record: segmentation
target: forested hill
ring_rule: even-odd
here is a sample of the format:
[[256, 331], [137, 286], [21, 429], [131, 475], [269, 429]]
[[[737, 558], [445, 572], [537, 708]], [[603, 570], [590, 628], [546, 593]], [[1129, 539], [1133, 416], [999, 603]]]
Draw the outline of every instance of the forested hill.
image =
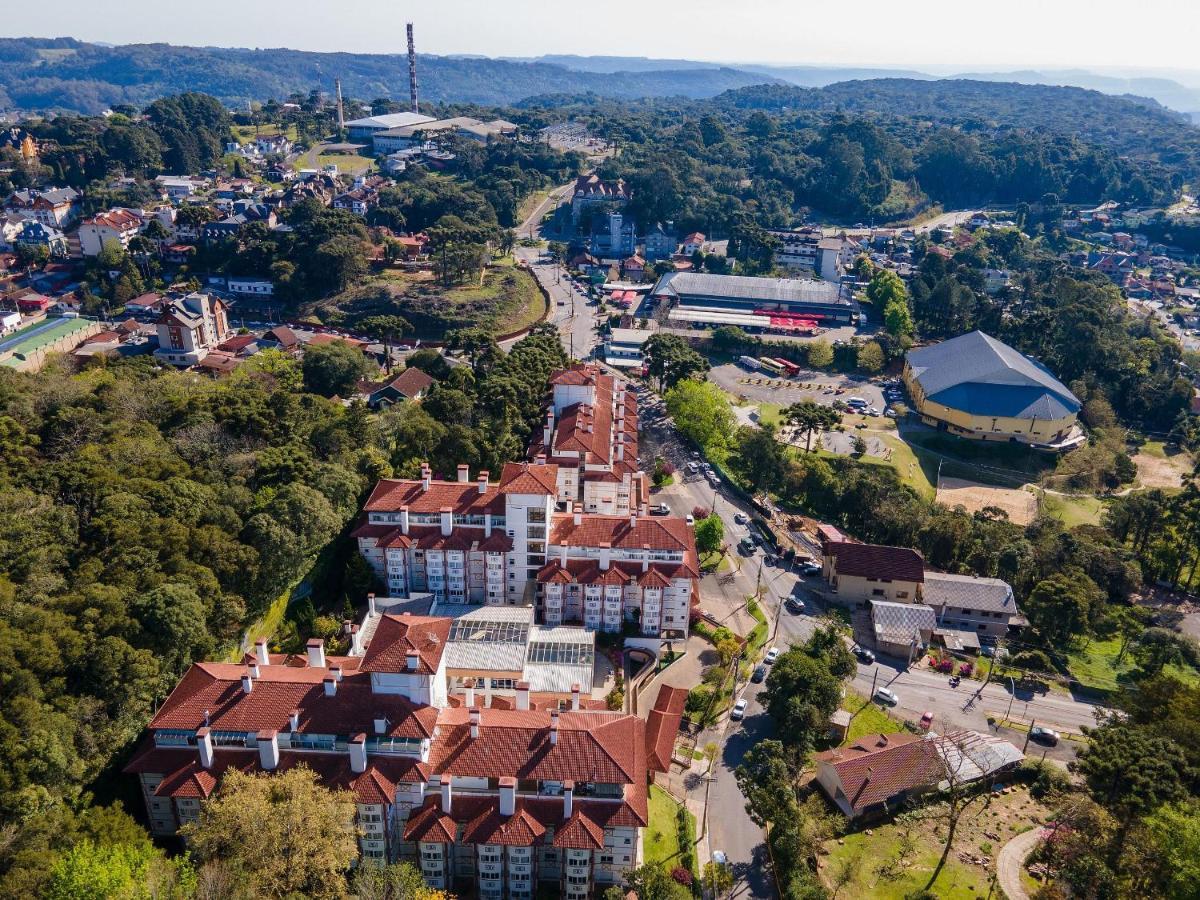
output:
[[777, 84], [751, 86], [726, 92], [713, 100], [716, 104], [734, 109], [776, 112], [843, 112], [848, 114], [911, 118], [936, 124], [960, 126], [966, 130], [987, 131], [1008, 128], [1027, 130], [1037, 129], [1072, 136], [1120, 153], [1155, 160], [1192, 173], [1200, 172], [1200, 131], [1182, 114], [1167, 109], [1151, 99], [1131, 96], [1114, 96], [1083, 88], [954, 79], [933, 81], [912, 79], [889, 78], [841, 82], [816, 89]]
[[[401, 54], [316, 53], [285, 49], [243, 49], [145, 44], [108, 47], [66, 39], [0, 39], [0, 107], [97, 113], [117, 104], [143, 105], [168, 94], [201, 91], [233, 105], [319, 90], [332, 91], [334, 78], [340, 77], [347, 95], [363, 99], [408, 97], [407, 58]], [[702, 98], [740, 87], [772, 80], [768, 76], [726, 68], [713, 68], [605, 73], [576, 71], [556, 64], [420, 55], [418, 65], [422, 99], [434, 102], [467, 102], [504, 106], [529, 96], [551, 92], [592, 93], [611, 98], [671, 96]]]

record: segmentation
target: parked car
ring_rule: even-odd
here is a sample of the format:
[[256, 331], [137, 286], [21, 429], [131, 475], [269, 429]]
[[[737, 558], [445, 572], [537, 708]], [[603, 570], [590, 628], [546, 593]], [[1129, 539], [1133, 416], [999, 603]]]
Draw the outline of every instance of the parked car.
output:
[[823, 570], [821, 565], [812, 560], [805, 560], [800, 565], [800, 569], [801, 573], [807, 576], [817, 575], [821, 574]]
[[871, 664], [875, 662], [875, 654], [870, 649], [859, 646], [854, 649], [854, 652], [857, 658], [862, 662], [866, 664]]
[[748, 519], [745, 515], [741, 513], [734, 514], [734, 520], [736, 524], [743, 525], [747, 524]]
[[932, 711], [926, 711], [922, 716], [920, 720], [920, 727], [922, 731], [928, 731], [932, 725], [934, 714]]
[[669, 514], [669, 508], [664, 502], [651, 506], [649, 511], [652, 516], [665, 516]]
[[689, 527], [695, 525], [695, 517], [691, 514], [686, 515], [686, 522]]
[[790, 596], [785, 599], [785, 606], [788, 610], [790, 612], [797, 614], [803, 613], [805, 610], [805, 605], [803, 601], [798, 598]]
[[1041, 726], [1034, 726], [1030, 731], [1029, 735], [1031, 740], [1051, 746], [1056, 746], [1060, 739], [1060, 735], [1052, 729]]
[[876, 690], [875, 695], [875, 699], [886, 705], [894, 706], [898, 705], [899, 701], [898, 695], [890, 689], [885, 687], [881, 687]]
[[774, 664], [780, 653], [779, 647], [771, 647], [766, 653], [764, 657], [764, 662], [768, 665]]
[[751, 677], [751, 681], [755, 683], [760, 683], [765, 680], [767, 673], [767, 669], [765, 665], [759, 664], [754, 670]]
[[749, 556], [753, 555], [756, 549], [754, 542], [747, 538], [744, 538], [739, 542], [738, 547], [739, 552], [744, 556]]
[[774, 567], [778, 562], [777, 558], [772, 554], [766, 554], [764, 557], [764, 564], [769, 567]]
[[731, 719], [737, 721], [743, 719], [749, 701], [743, 698], [738, 700], [734, 705], [731, 711], [730, 716]]
[[699, 467], [697, 463], [693, 461], [689, 461], [686, 466], [687, 470], [690, 474], [694, 474], [699, 471]]

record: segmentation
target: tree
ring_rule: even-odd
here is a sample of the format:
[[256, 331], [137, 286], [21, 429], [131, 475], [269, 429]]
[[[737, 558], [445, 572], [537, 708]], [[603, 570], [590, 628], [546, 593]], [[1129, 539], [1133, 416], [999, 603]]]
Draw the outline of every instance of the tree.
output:
[[413, 331], [411, 323], [400, 315], [374, 315], [360, 320], [357, 324], [357, 328], [363, 332], [381, 340], [384, 346], [385, 362], [389, 375], [393, 364], [391, 349], [396, 339], [405, 333]]
[[804, 646], [793, 646], [778, 658], [767, 679], [765, 689], [759, 695], [760, 701], [774, 720], [786, 745], [796, 747], [806, 752], [828, 727], [829, 720], [841, 701], [841, 678], [833, 674], [825, 657], [819, 654], [814, 655]]
[[806, 437], [805, 451], [810, 453], [813, 433], [832, 429], [843, 421], [841, 413], [829, 406], [822, 405], [809, 400], [805, 400], [787, 407], [783, 411], [783, 418]]
[[715, 384], [688, 379], [680, 381], [666, 393], [665, 400], [667, 409], [679, 431], [704, 450], [708, 456], [723, 460], [728, 453], [729, 445], [736, 424], [736, 420], [726, 394]]
[[186, 858], [171, 862], [147, 840], [134, 845], [126, 844], [99, 846], [87, 839], [70, 848], [53, 866], [43, 897], [47, 900], [110, 900], [114, 898], [150, 897], [182, 900], [191, 896], [196, 877]]
[[1051, 646], [1068, 644], [1084, 632], [1101, 597], [1100, 589], [1093, 580], [1080, 570], [1076, 569], [1070, 571], [1055, 573], [1037, 584], [1030, 593], [1025, 604], [1025, 613], [1041, 637]]
[[1133, 653], [1143, 675], [1154, 676], [1160, 674], [1166, 665], [1183, 661], [1187, 639], [1169, 629], [1160, 627], [1152, 627], [1144, 630], [1133, 644]]
[[972, 738], [969, 733], [957, 731], [936, 737], [926, 747], [930, 764], [940, 782], [939, 804], [923, 808], [921, 815], [939, 822], [939, 832], [944, 824], [945, 837], [941, 854], [923, 890], [931, 891], [954, 847], [958, 828], [967, 812], [977, 803], [990, 804], [991, 792], [979, 790], [974, 777], [977, 770], [966, 751]]
[[869, 341], [859, 348], [857, 355], [857, 366], [864, 371], [872, 373], [880, 371], [883, 367], [885, 360], [882, 348], [877, 341]]
[[761, 827], [786, 821], [796, 816], [797, 803], [793, 785], [793, 767], [789, 758], [789, 752], [780, 740], [764, 740], [753, 745], [745, 754], [734, 774], [739, 788], [747, 800], [746, 811], [753, 821]]
[[703, 883], [706, 890], [714, 897], [720, 897], [732, 889], [734, 881], [732, 869], [728, 863], [722, 864], [711, 861], [706, 863], [703, 872]]
[[819, 339], [807, 344], [807, 357], [809, 365], [818, 369], [824, 369], [833, 364], [834, 358], [833, 350], [828, 341]]
[[636, 892], [638, 900], [690, 900], [692, 892], [671, 878], [666, 868], [662, 865], [647, 863], [625, 873], [625, 882], [627, 890]]
[[746, 480], [752, 490], [765, 493], [773, 492], [782, 483], [787, 461], [786, 448], [776, 440], [774, 426], [765, 425], [758, 429], [743, 425], [735, 434], [735, 453], [732, 459], [734, 466]]
[[1194, 900], [1200, 880], [1200, 801], [1192, 800], [1163, 806], [1147, 817], [1144, 823], [1151, 844], [1155, 883], [1162, 896], [1171, 900]]
[[198, 822], [187, 824], [181, 831], [200, 860], [225, 860], [251, 875], [261, 896], [283, 898], [295, 894], [316, 898], [340, 898], [343, 875], [357, 857], [357, 844], [353, 821], [356, 807], [351, 793], [323, 788], [312, 771], [302, 766], [279, 773], [244, 774], [234, 769], [227, 773], [218, 793], [202, 805]]
[[338, 396], [345, 398], [353, 394], [359, 381], [376, 371], [375, 367], [358, 348], [341, 340], [306, 348], [303, 358], [302, 367], [305, 389], [327, 397]]
[[696, 549], [703, 554], [715, 553], [721, 549], [724, 536], [724, 527], [722, 519], [715, 513], [697, 522], [695, 528]]
[[682, 380], [707, 373], [709, 366], [707, 360], [688, 345], [678, 334], [656, 333], [645, 343], [643, 353], [647, 361], [647, 369], [649, 374], [658, 380], [660, 390], [672, 388]]
[[353, 892], [359, 900], [435, 900], [444, 894], [428, 887], [419, 869], [409, 863], [395, 863], [382, 866], [363, 863], [355, 868], [352, 883]]
[[887, 331], [896, 336], [912, 335], [914, 328], [909, 303], [908, 291], [903, 282], [896, 273], [888, 269], [880, 269], [873, 274], [866, 290], [867, 296], [882, 317]]
[[1186, 798], [1185, 780], [1194, 777], [1183, 750], [1174, 740], [1155, 734], [1146, 728], [1111, 719], [1095, 729], [1084, 729], [1090, 741], [1080, 750], [1073, 766], [1084, 778], [1088, 791], [1098, 803], [1114, 814], [1125, 830], [1133, 817], [1140, 817], [1164, 804]]

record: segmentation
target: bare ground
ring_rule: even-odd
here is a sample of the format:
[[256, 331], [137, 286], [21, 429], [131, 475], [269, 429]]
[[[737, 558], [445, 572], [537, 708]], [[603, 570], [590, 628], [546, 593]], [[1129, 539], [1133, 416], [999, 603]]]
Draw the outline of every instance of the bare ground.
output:
[[1035, 496], [1026, 490], [994, 487], [962, 479], [943, 477], [937, 492], [937, 501], [951, 507], [961, 505], [971, 513], [989, 506], [1000, 508], [1008, 514], [1010, 521], [1020, 525], [1027, 525], [1037, 517], [1037, 501]]
[[1147, 488], [1180, 488], [1183, 484], [1183, 480], [1191, 472], [1191, 460], [1185, 453], [1163, 458], [1139, 452], [1132, 457], [1137, 469], [1137, 480], [1140, 485]]

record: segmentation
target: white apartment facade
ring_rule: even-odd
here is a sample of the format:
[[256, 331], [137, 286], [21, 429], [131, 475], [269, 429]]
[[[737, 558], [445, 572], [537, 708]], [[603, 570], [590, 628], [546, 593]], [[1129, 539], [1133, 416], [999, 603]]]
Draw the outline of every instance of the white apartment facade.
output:
[[157, 359], [168, 364], [185, 368], [196, 365], [207, 356], [209, 352], [233, 334], [228, 321], [226, 304], [214, 295], [198, 292], [194, 292], [166, 303], [157, 324], [159, 347], [154, 353]]
[[78, 233], [82, 255], [89, 257], [98, 256], [107, 242], [114, 241], [123, 249], [128, 249], [130, 239], [140, 232], [144, 224], [141, 217], [132, 211], [124, 209], [113, 209], [83, 220]]

